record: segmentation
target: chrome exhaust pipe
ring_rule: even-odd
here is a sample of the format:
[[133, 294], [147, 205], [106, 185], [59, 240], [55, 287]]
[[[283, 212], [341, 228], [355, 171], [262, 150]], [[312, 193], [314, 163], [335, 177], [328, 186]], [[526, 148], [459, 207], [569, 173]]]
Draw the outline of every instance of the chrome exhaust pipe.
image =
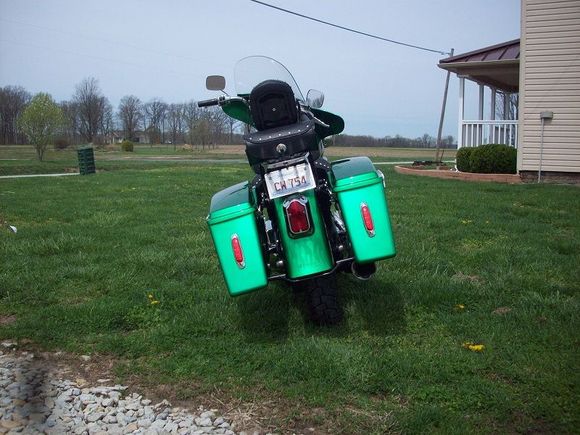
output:
[[374, 262], [370, 263], [364, 264], [357, 263], [353, 261], [351, 264], [351, 269], [352, 273], [357, 279], [365, 281], [371, 278], [376, 271], [376, 266]]

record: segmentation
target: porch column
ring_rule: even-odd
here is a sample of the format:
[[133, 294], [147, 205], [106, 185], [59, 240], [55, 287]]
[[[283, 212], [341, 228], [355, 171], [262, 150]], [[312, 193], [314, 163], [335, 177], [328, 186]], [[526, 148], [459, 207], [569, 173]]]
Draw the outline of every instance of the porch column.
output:
[[[490, 120], [495, 120], [496, 112], [496, 97], [497, 95], [496, 88], [491, 88], [490, 113]], [[489, 128], [489, 136], [488, 143], [495, 143], [495, 133], [496, 127], [492, 124]]]
[[[479, 102], [478, 119], [483, 122], [484, 116], [484, 85], [480, 84], [479, 87]], [[480, 145], [483, 144], [483, 134], [484, 130], [483, 123], [480, 123], [477, 129], [476, 145]]]
[[484, 85], [479, 84], [479, 107], [478, 118], [479, 120], [483, 120], [484, 108]]
[[495, 120], [496, 110], [496, 90], [495, 88], [491, 88], [491, 98], [490, 103], [491, 101], [490, 110], [490, 120]]
[[504, 115], [504, 120], [508, 120], [510, 119], [509, 112], [509, 106], [510, 94], [506, 92], [504, 94], [504, 109], [503, 107]]
[[458, 125], [458, 149], [463, 146], [463, 132], [464, 110], [464, 101], [465, 81], [464, 77], [459, 76], [459, 107], [458, 116], [459, 120]]

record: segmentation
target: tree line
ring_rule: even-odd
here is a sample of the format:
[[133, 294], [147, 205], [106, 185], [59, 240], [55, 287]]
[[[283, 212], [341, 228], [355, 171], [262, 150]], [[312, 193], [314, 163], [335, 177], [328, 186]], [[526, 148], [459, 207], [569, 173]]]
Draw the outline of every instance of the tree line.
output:
[[[123, 96], [116, 110], [103, 94], [96, 78], [88, 78], [77, 84], [72, 99], [57, 102], [62, 114], [62, 122], [55, 138], [55, 143], [65, 147], [70, 144], [89, 143], [101, 145], [129, 140], [135, 142], [177, 144], [187, 143], [204, 147], [213, 144], [239, 143], [241, 138], [236, 134], [239, 124], [217, 108], [207, 109], [200, 109], [193, 100], [181, 103], [165, 103], [162, 99], [155, 98], [147, 102], [142, 102], [137, 96], [131, 95]], [[30, 141], [20, 127], [19, 120], [32, 100], [32, 96], [25, 88], [18, 86], [0, 87], [0, 144], [24, 144]]]
[[[415, 138], [409, 138], [398, 135], [379, 138], [367, 135], [355, 135], [341, 134], [334, 137], [330, 142], [336, 146], [361, 147], [386, 147], [409, 148], [436, 148], [436, 138], [428, 134]], [[449, 135], [441, 138], [441, 148], [456, 148], [457, 146], [453, 136]]]
[[[213, 144], [227, 144], [242, 143], [242, 137], [239, 133], [241, 123], [229, 117], [219, 108], [200, 109], [194, 100], [178, 103], [167, 103], [157, 97], [145, 103], [133, 94], [122, 97], [116, 109], [103, 94], [96, 78], [87, 78], [77, 84], [71, 99], [56, 103], [62, 113], [62, 120], [54, 141], [57, 147], [65, 147], [72, 144], [91, 143], [98, 145], [117, 143], [126, 140], [142, 143], [160, 143], [177, 145], [186, 143], [204, 148]], [[0, 144], [17, 144], [30, 143], [29, 139], [19, 127], [19, 119], [31, 101], [32, 95], [21, 86], [6, 86], [0, 88]], [[335, 146], [362, 147], [371, 147], [434, 148], [437, 140], [428, 134], [415, 138], [409, 138], [398, 135], [379, 138], [368, 135], [355, 135], [341, 134], [334, 137], [327, 142]], [[454, 136], [445, 136], [440, 143], [443, 148], [456, 148]]]

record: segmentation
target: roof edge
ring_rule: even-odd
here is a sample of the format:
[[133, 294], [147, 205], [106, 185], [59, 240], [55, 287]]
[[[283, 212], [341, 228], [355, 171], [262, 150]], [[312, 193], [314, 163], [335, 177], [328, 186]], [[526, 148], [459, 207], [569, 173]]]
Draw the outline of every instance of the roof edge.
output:
[[463, 53], [446, 58], [440, 60], [438, 64], [454, 62], [456, 60], [464, 57], [471, 56], [482, 53], [488, 51], [497, 49], [514, 44], [520, 42], [520, 38], [512, 40], [486, 47], [475, 50], [469, 52]]
[[439, 63], [437, 66], [442, 69], [446, 70], [461, 69], [475, 69], [483, 67], [494, 66], [514, 66], [519, 65], [520, 61], [519, 59], [508, 59], [504, 60], [483, 61], [477, 62], [459, 62], [451, 64], [443, 64]]

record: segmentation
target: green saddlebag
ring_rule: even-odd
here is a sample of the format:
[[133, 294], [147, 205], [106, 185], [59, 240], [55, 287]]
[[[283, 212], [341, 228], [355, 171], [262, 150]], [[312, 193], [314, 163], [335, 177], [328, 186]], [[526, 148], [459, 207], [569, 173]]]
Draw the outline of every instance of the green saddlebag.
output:
[[370, 159], [366, 157], [356, 157], [333, 162], [332, 169], [334, 178], [333, 184], [353, 250], [355, 259], [359, 263], [366, 263], [395, 256], [396, 252], [385, 193], [383, 183], [384, 178], [380, 172], [376, 170]]
[[212, 198], [210, 206], [210, 212], [207, 220], [227, 286], [230, 295], [235, 296], [267, 286], [267, 276], [258, 229], [256, 217], [256, 209], [250, 194], [247, 182], [243, 182], [216, 193]]

